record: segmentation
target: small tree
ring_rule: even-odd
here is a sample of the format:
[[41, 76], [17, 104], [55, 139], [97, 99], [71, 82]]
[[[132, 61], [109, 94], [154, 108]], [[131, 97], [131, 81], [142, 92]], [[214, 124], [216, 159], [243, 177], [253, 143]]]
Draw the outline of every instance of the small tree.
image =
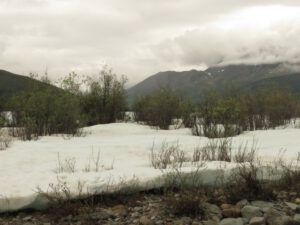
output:
[[127, 80], [123, 75], [119, 80], [117, 77], [111, 70], [104, 69], [97, 78], [88, 77], [86, 81], [87, 86], [87, 90], [82, 94], [81, 103], [84, 114], [87, 116], [89, 126], [90, 125], [108, 123], [112, 123], [119, 119], [123, 119], [127, 108], [127, 104], [125, 90], [124, 86]]

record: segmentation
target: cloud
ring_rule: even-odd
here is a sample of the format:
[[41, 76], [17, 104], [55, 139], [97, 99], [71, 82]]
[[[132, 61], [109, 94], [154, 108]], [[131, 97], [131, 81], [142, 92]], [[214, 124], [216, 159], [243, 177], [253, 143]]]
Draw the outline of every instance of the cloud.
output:
[[160, 60], [168, 60], [174, 64], [193, 67], [202, 64], [210, 66], [238, 63], [263, 63], [286, 62], [300, 62], [300, 8], [290, 7], [275, 6], [271, 7], [257, 7], [248, 9], [229, 16], [219, 21], [215, 21], [198, 28], [187, 32], [172, 39], [165, 40], [158, 45], [153, 47], [154, 56], [162, 59]]
[[247, 1], [225, 0], [155, 0], [149, 1], [134, 0], [0, 0], [0, 68], [23, 74], [34, 72], [42, 73], [47, 68], [50, 75], [54, 78], [62, 76], [73, 70], [82, 74], [97, 73], [106, 62], [118, 73], [128, 75], [131, 84], [162, 70], [202, 68], [204, 64], [209, 65], [242, 61], [273, 61], [291, 59], [296, 60], [299, 56], [299, 42], [296, 37], [299, 36], [299, 1], [293, 0], [287, 0], [283, 3], [279, 0], [257, 0]]

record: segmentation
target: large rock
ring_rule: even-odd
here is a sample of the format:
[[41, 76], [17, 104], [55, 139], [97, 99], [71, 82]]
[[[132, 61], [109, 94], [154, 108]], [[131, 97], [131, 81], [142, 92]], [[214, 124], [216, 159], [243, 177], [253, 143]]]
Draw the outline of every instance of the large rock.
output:
[[278, 225], [278, 220], [279, 222], [280, 218], [284, 216], [284, 213], [281, 212], [277, 210], [271, 208], [271, 209], [268, 210], [265, 214], [265, 218], [268, 225]]
[[224, 209], [222, 210], [222, 214], [224, 218], [237, 218], [241, 217], [241, 212], [240, 208], [234, 207], [226, 209]]
[[193, 223], [191, 222], [193, 222], [191, 218], [187, 217], [182, 217], [181, 219], [174, 221], [174, 225], [189, 225]]
[[300, 208], [298, 204], [293, 203], [289, 202], [285, 202], [286, 205], [291, 209], [296, 212], [297, 210], [297, 212], [300, 211]]
[[251, 218], [251, 219], [249, 223], [249, 225], [266, 225], [265, 218], [263, 217], [255, 217]]
[[224, 216], [222, 216], [222, 212], [220, 208], [216, 205], [208, 203], [204, 203], [203, 205], [205, 214], [207, 218], [212, 219], [212, 218], [216, 218], [220, 219]]
[[127, 215], [128, 211], [127, 213], [127, 208], [123, 205], [117, 205], [111, 208], [112, 214], [119, 217], [123, 217]]
[[208, 220], [206, 221], [202, 221], [202, 224], [205, 225], [219, 225], [219, 223], [213, 220]]
[[266, 212], [265, 217], [266, 221], [268, 225], [300, 225], [300, 222], [294, 219], [289, 216], [284, 215], [283, 213], [277, 210], [273, 209], [270, 209]]
[[139, 221], [139, 224], [144, 225], [154, 225], [155, 223], [147, 217], [146, 216], [142, 216]]
[[300, 222], [300, 214], [295, 214], [294, 216], [294, 220]]
[[216, 221], [212, 220], [205, 220], [207, 221], [202, 221], [202, 224], [205, 225], [218, 225], [220, 224]]
[[236, 207], [237, 207], [241, 209], [247, 205], [249, 205], [249, 204], [248, 200], [244, 199], [236, 203]]
[[243, 217], [248, 219], [249, 220], [254, 217], [262, 217], [263, 215], [263, 214], [260, 208], [255, 206], [247, 205], [246, 206], [242, 208], [241, 212]]
[[244, 225], [244, 222], [242, 218], [225, 218], [227, 219], [223, 219], [220, 223], [220, 225]]
[[288, 216], [284, 216], [280, 218], [279, 221], [279, 225], [300, 225], [300, 222], [298, 222], [290, 217]]
[[227, 209], [233, 208], [235, 206], [231, 204], [222, 204], [220, 207], [222, 210]]
[[274, 204], [270, 202], [262, 201], [252, 201], [251, 204], [253, 206], [259, 207], [263, 212], [265, 212], [269, 210], [269, 209], [274, 207]]

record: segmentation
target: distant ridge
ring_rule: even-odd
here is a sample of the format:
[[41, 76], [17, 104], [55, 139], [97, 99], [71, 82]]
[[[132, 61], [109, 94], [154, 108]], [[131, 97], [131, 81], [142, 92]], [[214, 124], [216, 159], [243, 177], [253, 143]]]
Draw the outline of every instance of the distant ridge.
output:
[[209, 89], [223, 90], [228, 87], [233, 87], [248, 91], [255, 90], [261, 87], [266, 87], [275, 86], [288, 88], [292, 91], [300, 93], [300, 70], [298, 66], [281, 63], [274, 64], [247, 65], [243, 64], [239, 65], [232, 65], [216, 67], [211, 67], [204, 71], [200, 71], [194, 70], [179, 72], [172, 71], [160, 72], [148, 78], [127, 90], [127, 94], [130, 102], [140, 96], [146, 95], [162, 87], [168, 87], [180, 91], [184, 94], [196, 100], [200, 99], [203, 92]]

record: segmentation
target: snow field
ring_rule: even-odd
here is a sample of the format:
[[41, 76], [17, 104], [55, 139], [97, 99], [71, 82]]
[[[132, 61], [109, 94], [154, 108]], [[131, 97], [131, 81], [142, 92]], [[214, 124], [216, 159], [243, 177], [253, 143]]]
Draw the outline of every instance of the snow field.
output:
[[[162, 174], [161, 170], [151, 167], [150, 156], [150, 150], [154, 143], [154, 148], [157, 152], [163, 143], [174, 144], [178, 143], [181, 149], [190, 155], [197, 146], [203, 146], [208, 142], [208, 138], [192, 136], [189, 129], [171, 130], [167, 131], [151, 129], [150, 127], [131, 123], [115, 123], [85, 128], [86, 135], [82, 137], [76, 137], [68, 139], [59, 136], [43, 137], [36, 141], [14, 141], [11, 147], [4, 151], [0, 151], [0, 211], [16, 210], [29, 207], [38, 208], [44, 204], [37, 196], [37, 187], [46, 192], [49, 188], [49, 184], [56, 184], [60, 181], [66, 183], [72, 192], [76, 193], [79, 183], [83, 185], [84, 190], [91, 192], [100, 192], [106, 190], [113, 191], [115, 187], [127, 181], [137, 180], [142, 185], [157, 185]], [[250, 148], [253, 140], [257, 140], [258, 154], [264, 161], [272, 162], [280, 152], [285, 151], [285, 160], [296, 159], [300, 144], [300, 129], [287, 128], [284, 129], [248, 132], [233, 138], [233, 145], [236, 149], [241, 143], [247, 143]], [[220, 162], [207, 162], [203, 177], [205, 183], [213, 182], [215, 176], [220, 168]], [[223, 163], [222, 169], [229, 170], [234, 167], [234, 163]], [[187, 167], [183, 170], [189, 171], [192, 169]]]

